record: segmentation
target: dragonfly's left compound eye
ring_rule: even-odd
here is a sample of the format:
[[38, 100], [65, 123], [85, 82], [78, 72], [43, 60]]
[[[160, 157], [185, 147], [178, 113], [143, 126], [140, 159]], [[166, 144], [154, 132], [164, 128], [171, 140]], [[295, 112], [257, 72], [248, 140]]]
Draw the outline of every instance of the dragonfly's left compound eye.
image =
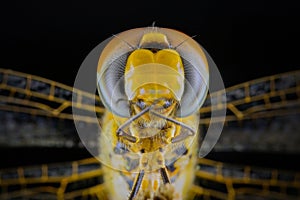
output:
[[[109, 42], [102, 52], [98, 63], [97, 76], [97, 85], [100, 97], [105, 107], [117, 115], [123, 117], [130, 117], [130, 108], [129, 103], [132, 98], [131, 94], [138, 88], [134, 88], [151, 80], [170, 88], [177, 98], [179, 104], [176, 114], [177, 117], [186, 117], [198, 111], [205, 99], [208, 89], [208, 78], [209, 80], [208, 65], [205, 53], [197, 42], [188, 36], [178, 31], [164, 28], [154, 29], [159, 32], [159, 37], [150, 39], [145, 45], [140, 46], [143, 36], [148, 32], [153, 31], [153, 29], [142, 28], [138, 28], [120, 33]], [[173, 63], [169, 63], [169, 60], [175, 60], [165, 58], [160, 56], [170, 56], [176, 57], [177, 54], [180, 61], [175, 63], [183, 63], [183, 70]], [[133, 54], [137, 54], [133, 63], [134, 65], [141, 64], [138, 67], [129, 65], [126, 69], [128, 57]], [[172, 103], [166, 101], [163, 107], [168, 108]], [[170, 68], [169, 65], [178, 67], [176, 69]], [[151, 73], [147, 73], [141, 74], [140, 71], [145, 72], [150, 71]], [[133, 73], [139, 75], [132, 78]], [[138, 107], [144, 108], [142, 104]], [[144, 59], [142, 63], [139, 59]], [[174, 82], [179, 83], [174, 86]], [[151, 74], [153, 70], [155, 75]], [[171, 80], [170, 77], [176, 77]], [[158, 38], [158, 41], [154, 40]]]
[[115, 114], [122, 117], [130, 117], [129, 106], [129, 102], [124, 90], [124, 72], [127, 56], [128, 58], [128, 52], [127, 54], [122, 55], [115, 59], [110, 61], [107, 65], [106, 69], [101, 73], [97, 73], [97, 85], [100, 97], [101, 97], [102, 101], [106, 108], [107, 108]]

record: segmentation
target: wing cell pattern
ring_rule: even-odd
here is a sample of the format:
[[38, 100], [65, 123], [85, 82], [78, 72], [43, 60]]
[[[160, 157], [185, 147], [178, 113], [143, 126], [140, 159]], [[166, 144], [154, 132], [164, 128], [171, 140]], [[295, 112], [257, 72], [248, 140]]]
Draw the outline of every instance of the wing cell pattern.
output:
[[[230, 87], [226, 89], [226, 98], [221, 92], [217, 92], [210, 94], [211, 98], [208, 98], [200, 110], [202, 117], [201, 124], [208, 124], [210, 121], [211, 102], [216, 98], [220, 98], [223, 100], [227, 99], [227, 106], [226, 121], [239, 121], [249, 119], [253, 119], [271, 117], [285, 115], [289, 115], [295, 113], [299, 113], [300, 109], [299, 107], [300, 103], [300, 70], [270, 76], [250, 81]], [[223, 105], [216, 105], [217, 108]]]
[[[101, 167], [98, 161], [92, 157], [88, 159], [65, 163], [47, 164], [6, 169], [0, 169], [0, 199], [55, 199], [106, 199], [103, 183]], [[82, 111], [82, 116], [76, 116], [77, 120], [81, 120], [86, 127], [99, 122], [87, 113], [95, 112], [101, 116], [104, 110], [98, 96], [46, 79], [36, 76], [5, 69], [0, 69], [0, 112], [21, 113], [31, 116], [40, 116], [50, 119], [58, 119], [65, 122], [73, 120], [71, 109], [72, 105], [72, 96], [76, 96], [73, 106]], [[293, 171], [282, 171], [278, 169], [261, 169], [249, 166], [240, 166], [227, 164], [206, 159], [199, 159], [195, 183], [191, 190], [191, 199], [228, 199], [232, 200], [241, 199], [299, 199], [300, 193], [300, 173]], [[295, 71], [254, 80], [231, 87], [226, 90], [227, 106], [227, 123], [244, 121], [250, 119], [268, 118], [299, 113], [300, 79], [300, 71]], [[210, 122], [210, 102], [217, 98], [226, 99], [219, 92], [211, 94], [201, 110], [201, 124], [205, 126]], [[93, 99], [96, 99], [96, 105], [92, 105]]]
[[11, 169], [1, 170], [0, 173], [0, 184], [1, 190], [0, 195], [0, 199], [22, 199], [26, 198], [35, 199], [76, 199], [89, 198], [104, 199], [105, 195], [102, 177], [102, 173], [99, 162], [95, 158], [86, 159], [72, 162], [38, 165], [38, 166], [19, 167]]
[[257, 168], [249, 166], [241, 166], [224, 163], [206, 159], [199, 159], [198, 164], [198, 170], [196, 174], [196, 179], [195, 184], [192, 189], [195, 199], [222, 199], [226, 200], [249, 199], [295, 199], [299, 198], [300, 192], [300, 172], [285, 171], [276, 169]]
[[[4, 69], [0, 69], [0, 101], [3, 104], [0, 104], [2, 110], [10, 110], [20, 112], [24, 112], [37, 115], [41, 115], [73, 120], [71, 111], [72, 103], [72, 94], [75, 97], [73, 106], [77, 109], [83, 110], [85, 115], [80, 116], [76, 116], [76, 120], [81, 120], [87, 123], [98, 123], [98, 121], [86, 113], [91, 112], [95, 112], [100, 115], [105, 111], [98, 95], [88, 93], [78, 89], [40, 77], [10, 70]], [[258, 79], [240, 84], [226, 89], [227, 109], [227, 114], [226, 121], [234, 121], [255, 118], [270, 117], [280, 115], [286, 115], [291, 113], [286, 108], [294, 106], [299, 106], [300, 86], [300, 70], [299, 70]], [[209, 96], [200, 111], [202, 117], [201, 124], [209, 124], [210, 120], [211, 102], [216, 98], [225, 99], [223, 92], [214, 92]], [[293, 112], [299, 112], [299, 109], [293, 109]], [[97, 105], [91, 105], [93, 101]], [[217, 107], [223, 105], [215, 105]]]
[[[103, 186], [102, 173], [99, 162], [94, 158], [81, 160], [67, 163], [46, 164], [38, 166], [31, 166], [2, 170], [0, 172], [0, 186], [1, 190], [0, 199], [20, 199], [24, 198], [37, 199], [82, 199], [86, 198], [99, 199], [106, 199], [105, 190]], [[300, 192], [300, 172], [283, 171], [276, 169], [271, 169], [257, 168], [249, 166], [240, 166], [227, 164], [206, 159], [199, 159], [198, 162], [195, 184], [191, 189], [191, 199], [218, 199], [222, 200], [253, 199], [295, 199], [299, 198]]]

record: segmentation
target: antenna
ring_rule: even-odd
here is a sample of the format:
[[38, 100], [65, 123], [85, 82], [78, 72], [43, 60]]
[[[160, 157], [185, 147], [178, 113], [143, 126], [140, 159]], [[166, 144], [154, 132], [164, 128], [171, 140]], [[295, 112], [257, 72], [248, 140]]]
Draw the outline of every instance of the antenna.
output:
[[133, 49], [131, 50], [137, 49], [137, 46], [134, 46], [132, 45], [128, 42], [124, 40], [118, 36], [114, 34], [112, 34], [112, 36], [120, 40], [126, 44], [130, 49]]
[[156, 25], [156, 21], [153, 21], [151, 27], [152, 30], [151, 31], [157, 32], [158, 31], [158, 27], [156, 26], [154, 25]]
[[156, 21], [153, 21], [152, 24], [152, 28], [156, 27], [155, 26]]
[[174, 48], [175, 50], [180, 46], [186, 42], [188, 40], [196, 37], [198, 35], [194, 35], [194, 36], [187, 38], [181, 42], [176, 46]]

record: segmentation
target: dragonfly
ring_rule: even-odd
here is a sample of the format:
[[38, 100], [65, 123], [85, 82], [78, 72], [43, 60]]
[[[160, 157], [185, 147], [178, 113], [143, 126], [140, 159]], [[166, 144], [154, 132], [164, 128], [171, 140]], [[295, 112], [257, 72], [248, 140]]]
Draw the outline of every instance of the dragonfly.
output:
[[[51, 118], [56, 118], [68, 121], [74, 118], [81, 123], [81, 127], [99, 125], [99, 119], [92, 116], [94, 111], [101, 117], [105, 113], [105, 109], [98, 95], [67, 86], [59, 83], [36, 76], [10, 70], [2, 69], [0, 73], [1, 89], [1, 109], [8, 112], [25, 113], [30, 115]], [[92, 158], [63, 164], [36, 166], [32, 168], [21, 167], [1, 172], [2, 197], [8, 199], [23, 196], [34, 196], [38, 198], [44, 196], [55, 199], [73, 199], [79, 197], [87, 197], [91, 196], [100, 199], [108, 199], [109, 192], [105, 184], [103, 168], [97, 159]], [[294, 192], [299, 190], [299, 174], [279, 171], [275, 169], [256, 169], [251, 167], [233, 166], [224, 163], [198, 158], [196, 166], [195, 179], [188, 196], [191, 199], [209, 198], [214, 199], [239, 199], [248, 195], [273, 197], [285, 199], [296, 197]], [[247, 121], [297, 113], [296, 109], [286, 109], [299, 106], [299, 71], [295, 71], [254, 80], [226, 89], [227, 105], [226, 123]], [[211, 112], [214, 106], [211, 100], [215, 98], [222, 98], [224, 94], [217, 91], [215, 93], [211, 93], [199, 111], [201, 115], [200, 125], [205, 129], [211, 122]], [[83, 145], [91, 149], [96, 148], [97, 133]], [[76, 116], [71, 112], [70, 108], [77, 108]], [[87, 188], [75, 188], [87, 182]], [[59, 168], [67, 168], [65, 172], [59, 172]], [[220, 119], [216, 116], [216, 123]], [[14, 187], [19, 189], [10, 189]]]

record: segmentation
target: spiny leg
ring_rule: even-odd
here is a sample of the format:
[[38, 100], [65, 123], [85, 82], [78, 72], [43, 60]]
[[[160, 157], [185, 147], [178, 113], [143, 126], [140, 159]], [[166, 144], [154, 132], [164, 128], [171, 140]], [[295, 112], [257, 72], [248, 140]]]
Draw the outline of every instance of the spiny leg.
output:
[[129, 197], [128, 200], [133, 200], [137, 194], [140, 188], [141, 184], [143, 180], [144, 174], [145, 174], [144, 170], [140, 170], [140, 171], [135, 181]]
[[170, 183], [170, 180], [167, 170], [165, 163], [165, 160], [162, 153], [163, 151], [163, 150], [161, 147], [159, 150], [159, 153], [157, 157], [157, 163], [161, 166], [159, 170], [160, 173], [164, 184]]
[[[144, 174], [145, 174], [144, 170], [141, 170], [138, 175], [135, 181], [129, 197], [128, 200], [133, 200], [136, 196], [138, 193], [143, 180]], [[164, 184], [169, 184], [171, 183], [170, 180], [166, 167], [162, 167], [164, 168], [160, 168], [160, 170], [159, 170]]]
[[160, 173], [164, 184], [170, 183], [170, 180], [166, 167], [162, 167], [164, 168], [160, 168]]

